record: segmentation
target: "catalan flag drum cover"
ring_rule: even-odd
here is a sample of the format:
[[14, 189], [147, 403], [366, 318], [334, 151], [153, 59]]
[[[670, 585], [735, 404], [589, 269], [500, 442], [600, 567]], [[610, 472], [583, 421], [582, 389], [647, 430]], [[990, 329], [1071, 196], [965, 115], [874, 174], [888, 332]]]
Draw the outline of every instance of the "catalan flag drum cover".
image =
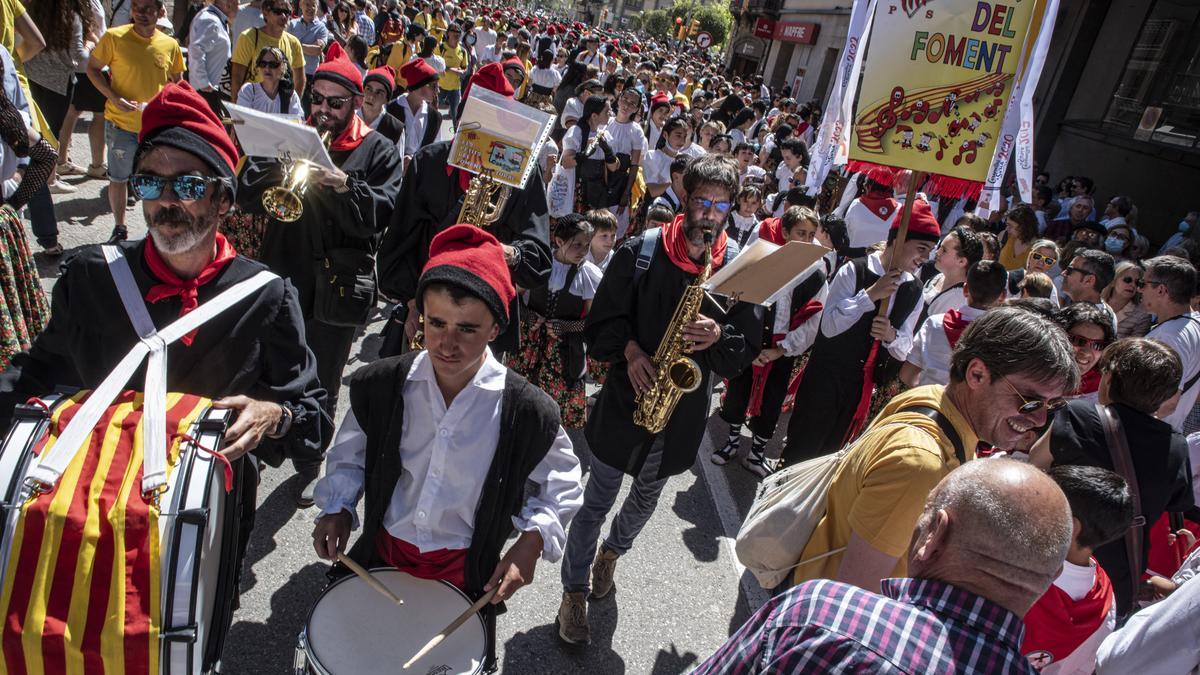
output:
[[[0, 609], [3, 619], [0, 672], [17, 674], [100, 673], [159, 673], [163, 561], [160, 522], [163, 506], [141, 495], [142, 459], [142, 394], [126, 391], [108, 408], [54, 489], [44, 494], [34, 493], [20, 505], [16, 519], [6, 514], [4, 539], [7, 544]], [[178, 470], [181, 446], [190, 440], [189, 430], [210, 405], [208, 398], [171, 393], [167, 400], [168, 482]], [[47, 433], [31, 447], [38, 457], [52, 446], [90, 392], [83, 391], [54, 407]], [[0, 482], [8, 486], [13, 476], [0, 476]]]

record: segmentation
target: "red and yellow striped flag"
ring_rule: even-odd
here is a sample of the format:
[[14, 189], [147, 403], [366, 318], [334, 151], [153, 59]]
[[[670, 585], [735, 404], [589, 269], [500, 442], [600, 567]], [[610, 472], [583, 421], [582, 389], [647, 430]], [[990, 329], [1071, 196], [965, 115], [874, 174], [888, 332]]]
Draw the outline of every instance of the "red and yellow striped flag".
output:
[[[142, 469], [142, 394], [126, 391], [109, 407], [52, 493], [33, 496], [23, 505], [4, 576], [0, 610], [3, 620], [0, 656], [0, 673], [37, 675], [67, 673], [158, 673], [161, 600], [161, 558], [157, 507], [143, 499], [140, 492]], [[206, 398], [172, 393], [167, 399], [168, 476], [178, 462], [180, 439], [211, 402]], [[85, 390], [56, 408], [48, 435], [34, 451], [39, 455], [55, 442], [90, 391]]]

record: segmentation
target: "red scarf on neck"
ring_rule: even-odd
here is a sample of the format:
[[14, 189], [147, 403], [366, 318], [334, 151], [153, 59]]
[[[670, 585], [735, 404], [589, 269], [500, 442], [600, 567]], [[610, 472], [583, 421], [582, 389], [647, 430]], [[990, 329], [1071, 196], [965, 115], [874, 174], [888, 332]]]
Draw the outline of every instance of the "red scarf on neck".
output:
[[1072, 394], [1077, 396], [1081, 395], [1085, 395], [1097, 392], [1099, 387], [1100, 381], [1102, 377], [1102, 373], [1100, 369], [1094, 367], [1082, 376], [1079, 388]]
[[781, 246], [787, 243], [783, 230], [781, 218], [775, 217], [765, 219], [760, 223], [759, 230], [759, 239]]
[[943, 328], [948, 341], [952, 349], [955, 347], [964, 330], [969, 325], [970, 321], [964, 318], [959, 310], [955, 309], [950, 309], [944, 315], [943, 324]]
[[1104, 570], [1097, 565], [1095, 583], [1086, 595], [1076, 602], [1067, 593], [1055, 585], [1051, 585], [1028, 612], [1024, 620], [1026, 629], [1020, 652], [1026, 656], [1042, 652], [1048, 653], [1053, 662], [1065, 659], [1103, 627], [1114, 600], [1111, 582]]
[[869, 192], [860, 198], [861, 203], [868, 208], [874, 215], [882, 220], [890, 220], [898, 207], [898, 202], [891, 196], [883, 192]]
[[[350, 122], [338, 137], [333, 140], [330, 146], [329, 150], [338, 152], [351, 151], [356, 150], [366, 136], [373, 131], [356, 113], [351, 118]], [[311, 125], [311, 117], [309, 122]]]
[[[181, 303], [180, 317], [185, 315], [198, 307], [198, 288], [213, 280], [237, 254], [233, 247], [219, 231], [216, 235], [213, 260], [206, 265], [194, 279], [186, 280], [181, 279], [167, 266], [156, 249], [151, 238], [147, 237], [144, 246], [144, 260], [152, 275], [162, 283], [151, 287], [145, 298], [147, 302], [156, 303], [167, 298], [179, 296]], [[181, 338], [183, 344], [191, 346], [197, 331], [193, 330]]]
[[[684, 215], [680, 214], [676, 216], [673, 222], [662, 227], [662, 237], [665, 250], [672, 263], [681, 270], [687, 273], [697, 275], [701, 273], [703, 265], [692, 260], [688, 253], [688, 242], [684, 232]], [[712, 266], [714, 272], [724, 263], [728, 238], [723, 229], [715, 239], [712, 245]]]

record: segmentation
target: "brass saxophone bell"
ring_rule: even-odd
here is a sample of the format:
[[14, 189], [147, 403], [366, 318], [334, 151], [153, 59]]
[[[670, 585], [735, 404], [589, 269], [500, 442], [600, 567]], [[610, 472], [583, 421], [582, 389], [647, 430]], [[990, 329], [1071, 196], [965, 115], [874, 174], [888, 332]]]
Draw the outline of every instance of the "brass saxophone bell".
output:
[[670, 364], [668, 370], [668, 378], [681, 393], [689, 393], [696, 390], [701, 385], [702, 373], [698, 365], [692, 358], [680, 357]]

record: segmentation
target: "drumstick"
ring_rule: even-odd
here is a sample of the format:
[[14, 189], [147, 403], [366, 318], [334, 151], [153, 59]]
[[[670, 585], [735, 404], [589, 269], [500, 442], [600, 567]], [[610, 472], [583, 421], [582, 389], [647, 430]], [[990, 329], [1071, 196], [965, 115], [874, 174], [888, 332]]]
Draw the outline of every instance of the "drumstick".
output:
[[468, 609], [455, 619], [427, 643], [411, 658], [401, 667], [406, 670], [415, 662], [422, 658], [462, 625], [475, 614], [482, 609], [484, 605], [491, 601], [498, 591], [500, 585], [498, 584], [480, 598]]
[[370, 572], [343, 553], [339, 551], [337, 555], [339, 561], [351, 570], [372, 588], [387, 597], [398, 605], [404, 605], [403, 600], [397, 596], [381, 582], [370, 574]]

